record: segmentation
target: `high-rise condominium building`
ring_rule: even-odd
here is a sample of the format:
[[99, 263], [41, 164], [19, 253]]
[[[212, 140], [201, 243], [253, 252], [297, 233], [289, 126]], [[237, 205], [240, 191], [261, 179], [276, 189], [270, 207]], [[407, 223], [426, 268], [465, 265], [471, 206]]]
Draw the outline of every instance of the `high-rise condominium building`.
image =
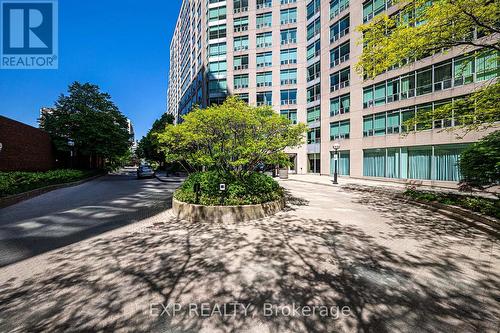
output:
[[300, 173], [332, 174], [334, 167], [333, 142], [341, 143], [338, 164], [340, 174], [355, 177], [375, 177], [385, 179], [418, 179], [428, 183], [447, 185], [454, 184], [459, 178], [457, 163], [460, 153], [466, 145], [477, 140], [486, 133], [473, 133], [460, 140], [456, 135], [442, 129], [456, 125], [457, 119], [435, 120], [432, 129], [412, 132], [402, 126], [403, 122], [416, 114], [463, 96], [495, 79], [500, 74], [495, 55], [478, 49], [452, 49], [386, 72], [372, 80], [366, 80], [356, 72], [355, 65], [362, 52], [361, 36], [356, 27], [369, 21], [379, 13], [397, 14], [397, 6], [391, 6], [390, 0], [295, 0], [184, 0], [181, 9], [170, 48], [170, 66], [168, 96], [168, 112], [178, 117], [190, 111], [193, 105], [205, 106], [223, 101], [228, 94], [237, 95], [252, 105], [271, 105], [276, 111], [295, 122], [308, 123], [307, 145], [289, 152], [294, 165], [290, 171]]

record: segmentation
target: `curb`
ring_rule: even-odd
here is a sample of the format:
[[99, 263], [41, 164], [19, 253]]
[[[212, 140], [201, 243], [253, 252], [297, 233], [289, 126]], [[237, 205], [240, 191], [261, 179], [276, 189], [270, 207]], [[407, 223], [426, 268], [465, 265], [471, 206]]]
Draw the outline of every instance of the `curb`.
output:
[[38, 196], [55, 190], [63, 188], [76, 186], [92, 180], [94, 180], [107, 174], [98, 174], [100, 175], [93, 176], [88, 178], [73, 182], [68, 183], [56, 184], [36, 189], [18, 194], [2, 198], [0, 198], [0, 209], [13, 205], [18, 203]]

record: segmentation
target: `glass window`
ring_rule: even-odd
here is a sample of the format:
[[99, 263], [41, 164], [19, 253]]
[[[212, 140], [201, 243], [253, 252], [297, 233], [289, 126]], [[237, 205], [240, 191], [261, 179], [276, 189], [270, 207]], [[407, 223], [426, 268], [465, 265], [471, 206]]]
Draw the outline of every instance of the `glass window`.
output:
[[500, 52], [490, 51], [482, 51], [477, 54], [476, 61], [476, 77], [477, 81], [482, 81], [492, 79], [498, 77], [500, 68], [498, 65], [498, 57], [500, 56]]
[[374, 135], [376, 136], [385, 135], [386, 133], [386, 117], [385, 113], [379, 113], [381, 114], [376, 114], [374, 117]]
[[337, 171], [338, 175], [343, 175], [348, 176], [350, 173], [350, 155], [349, 151], [340, 151], [338, 154], [338, 159], [339, 160], [335, 161], [334, 156], [334, 152], [331, 152], [330, 169], [330, 174], [333, 175], [335, 171], [335, 162], [337, 162]]
[[280, 95], [281, 105], [296, 104], [297, 100], [297, 90], [295, 89], [290, 89], [286, 90], [281, 90]]
[[280, 15], [280, 23], [282, 24], [286, 24], [295, 23], [297, 20], [297, 9], [295, 8], [291, 8], [289, 9], [285, 9], [281, 10]]
[[334, 18], [335, 16], [339, 14], [343, 11], [347, 9], [349, 5], [349, 0], [332, 0], [330, 3], [330, 11], [329, 16], [330, 14], [330, 19]]
[[233, 61], [234, 63], [234, 68], [235, 70], [239, 70], [248, 68], [248, 55], [242, 55], [240, 56], [235, 56]]
[[233, 42], [235, 51], [247, 50], [248, 48], [248, 36], [238, 36], [240, 37], [235, 37]]
[[257, 34], [256, 41], [256, 45], [258, 48], [271, 47], [272, 45], [272, 32], [264, 32], [266, 33], [261, 33]]
[[373, 106], [373, 86], [371, 86], [363, 89], [363, 107], [365, 108]]
[[379, 84], [374, 87], [374, 102], [376, 106], [383, 105], [386, 103], [386, 89], [385, 82], [380, 84]]
[[447, 62], [439, 65], [435, 67], [434, 68], [434, 90], [437, 91], [450, 88], [452, 87], [452, 63], [453, 62], [449, 61]]
[[431, 179], [431, 167], [432, 147], [408, 147], [408, 179]]
[[209, 9], [209, 14], [208, 12], [209, 20], [210, 22], [220, 20], [222, 20], [226, 18], [226, 7], [224, 6], [222, 7], [217, 7]]
[[320, 17], [319, 17], [316, 19], [311, 23], [307, 26], [307, 39], [308, 41], [319, 33], [321, 29]]
[[376, 149], [372, 150], [364, 150], [363, 163], [363, 175], [369, 177], [385, 177], [385, 169], [386, 171], [385, 162], [385, 157], [386, 153], [385, 149]]
[[297, 110], [295, 109], [291, 110], [281, 110], [280, 112], [281, 116], [283, 116], [288, 119], [293, 123], [291, 124], [296, 124], [297, 122]]
[[256, 83], [257, 87], [270, 86], [272, 86], [272, 72], [260, 72], [262, 73], [257, 73], [256, 78]]
[[218, 25], [209, 27], [209, 39], [217, 39], [226, 37], [226, 24], [222, 24], [224, 25]]
[[248, 16], [246, 16], [244, 17], [234, 18], [233, 26], [235, 32], [245, 31], [248, 30]]
[[466, 147], [466, 145], [444, 145], [442, 146], [435, 146], [434, 153], [434, 165], [435, 169], [433, 178], [436, 180], [445, 181], [453, 181], [457, 182], [461, 179], [458, 166], [460, 155]]
[[320, 165], [321, 163], [320, 154], [318, 153], [314, 154], [308, 154], [308, 173], [318, 173], [318, 175], [321, 171]]
[[297, 84], [297, 70], [295, 69], [285, 69], [280, 71], [280, 81], [281, 85]]
[[368, 137], [368, 136], [372, 136], [374, 135], [373, 128], [373, 115], [369, 115], [371, 116], [365, 116], [363, 119], [363, 136]]
[[313, 0], [309, 2], [307, 6], [307, 18], [308, 20], [312, 17], [318, 12], [320, 11], [321, 1], [319, 0]]
[[258, 92], [256, 98], [257, 96], [257, 104], [258, 106], [265, 105], [272, 105], [272, 92], [268, 91], [270, 92]]
[[417, 71], [417, 95], [421, 95], [426, 94], [432, 92], [432, 70], [429, 68], [425, 69], [424, 69]]
[[227, 51], [225, 42], [221, 43], [211, 44], [209, 46], [209, 56], [216, 56], [225, 55]]
[[297, 49], [286, 49], [280, 51], [280, 62], [282, 65], [287, 64], [293, 64], [297, 63]]
[[321, 139], [321, 134], [320, 136], [321, 130], [320, 132], [320, 127], [315, 127], [317, 128], [310, 128], [308, 131], [308, 138], [307, 143], [309, 144], [313, 144], [320, 143]]
[[238, 89], [239, 88], [247, 88], [248, 86], [249, 77], [248, 74], [243, 74], [239, 75], [235, 75], [234, 78], [234, 88]]
[[309, 124], [320, 121], [321, 114], [320, 110], [320, 106], [319, 105], [311, 108], [309, 108], [307, 110], [307, 120], [308, 124]]
[[257, 68], [267, 67], [272, 66], [272, 51], [270, 52], [258, 53], [256, 57], [256, 64]]
[[308, 46], [307, 51], [307, 60], [309, 60], [319, 55], [321, 51], [320, 43], [320, 39], [317, 40]]
[[317, 62], [311, 65], [307, 68], [307, 82], [312, 81], [320, 77], [321, 71], [320, 61]]
[[321, 91], [320, 83], [318, 83], [308, 88], [307, 91], [307, 101], [308, 103], [313, 102], [320, 99], [320, 95]]
[[296, 27], [291, 29], [281, 30], [280, 36], [282, 45], [296, 43], [297, 33]]
[[267, 12], [269, 13], [257, 14], [256, 19], [256, 25], [257, 29], [264, 27], [271, 27], [272, 25], [272, 12]]
[[390, 134], [395, 133], [399, 133], [400, 121], [400, 116], [399, 111], [396, 111], [392, 112], [388, 112], [387, 117], [387, 133]]

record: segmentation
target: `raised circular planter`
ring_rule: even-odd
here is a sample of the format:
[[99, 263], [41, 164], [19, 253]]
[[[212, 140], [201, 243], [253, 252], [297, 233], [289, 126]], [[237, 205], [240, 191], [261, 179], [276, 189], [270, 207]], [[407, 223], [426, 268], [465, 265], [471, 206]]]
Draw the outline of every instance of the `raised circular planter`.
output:
[[226, 206], [208, 206], [185, 203], [177, 200], [173, 198], [172, 206], [174, 215], [179, 219], [194, 222], [216, 222], [233, 223], [253, 220], [262, 218], [273, 215], [282, 210], [285, 205], [284, 199], [256, 205]]

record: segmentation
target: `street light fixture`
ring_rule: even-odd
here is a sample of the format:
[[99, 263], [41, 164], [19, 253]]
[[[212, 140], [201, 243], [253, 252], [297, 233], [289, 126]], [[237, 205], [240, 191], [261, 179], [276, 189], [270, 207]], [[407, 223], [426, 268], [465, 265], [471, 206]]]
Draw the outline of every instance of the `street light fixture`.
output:
[[338, 157], [338, 152], [340, 148], [340, 144], [339, 142], [335, 142], [333, 145], [334, 155], [334, 177], [333, 184], [338, 184], [338, 161], [339, 155]]
[[70, 148], [70, 168], [73, 168], [73, 162], [74, 150], [75, 142], [73, 140], [69, 139], [67, 143]]

